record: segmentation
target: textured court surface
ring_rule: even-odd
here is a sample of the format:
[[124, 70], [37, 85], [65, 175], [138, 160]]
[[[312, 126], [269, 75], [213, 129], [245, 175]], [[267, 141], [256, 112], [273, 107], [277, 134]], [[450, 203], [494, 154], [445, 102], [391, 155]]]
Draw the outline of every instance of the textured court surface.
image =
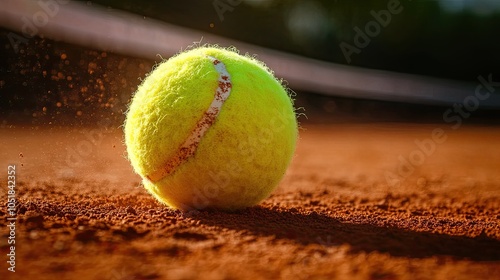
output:
[[[80, 128], [20, 127], [4, 127], [0, 129], [0, 157], [2, 186], [6, 185], [7, 164], [16, 164], [17, 172], [16, 274], [8, 272], [6, 262], [8, 230], [2, 226], [0, 245], [3, 254], [0, 279], [335, 279], [500, 279], [500, 129], [493, 126], [463, 126], [456, 130], [442, 124], [368, 124], [304, 125], [295, 158], [283, 181], [273, 195], [259, 206], [235, 213], [198, 211], [185, 213], [168, 209], [156, 202], [142, 187], [125, 158], [122, 131], [101, 124], [95, 127]], [[441, 143], [429, 142], [435, 128], [442, 129]], [[0, 212], [2, 223], [7, 219], [6, 207], [1, 207]], [[416, 142], [427, 143], [427, 150], [422, 152]], [[6, 202], [7, 188], [2, 187], [1, 200]]]

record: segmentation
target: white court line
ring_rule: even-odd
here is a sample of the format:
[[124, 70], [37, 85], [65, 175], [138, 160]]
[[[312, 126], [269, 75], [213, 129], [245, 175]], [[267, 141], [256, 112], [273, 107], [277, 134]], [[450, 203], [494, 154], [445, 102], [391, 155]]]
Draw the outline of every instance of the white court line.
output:
[[[222, 46], [234, 46], [243, 52], [255, 54], [275, 72], [276, 76], [287, 81], [290, 87], [295, 90], [305, 90], [328, 95], [425, 104], [450, 105], [462, 102], [468, 96], [474, 95], [476, 84], [393, 72], [360, 68], [325, 62], [273, 50], [210, 34], [206, 32], [189, 29], [142, 17], [134, 14], [103, 8], [93, 3], [91, 7], [84, 3], [70, 1], [69, 3], [59, 5], [57, 11], [44, 26], [37, 26], [38, 32], [46, 37], [88, 47], [106, 50], [132, 56], [158, 60], [158, 54], [166, 58], [196, 42], [218, 44]], [[0, 0], [0, 26], [20, 32], [25, 24], [23, 17], [30, 19], [37, 13], [44, 10], [33, 0]], [[489, 99], [479, 104], [484, 108], [500, 108], [500, 95], [492, 94]]]

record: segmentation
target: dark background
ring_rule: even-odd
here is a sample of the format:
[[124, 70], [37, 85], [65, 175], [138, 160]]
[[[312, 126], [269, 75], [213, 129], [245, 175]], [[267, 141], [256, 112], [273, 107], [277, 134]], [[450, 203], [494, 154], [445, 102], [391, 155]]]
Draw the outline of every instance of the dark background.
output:
[[[354, 1], [346, 0], [310, 0], [306, 1], [290, 0], [213, 0], [197, 1], [193, 0], [181, 1], [98, 0], [91, 2], [192, 28], [206, 31], [247, 42], [331, 62], [348, 64], [339, 46], [342, 41], [352, 44], [355, 35], [354, 26], [364, 30], [366, 24], [374, 19], [369, 11], [387, 10], [389, 0]], [[473, 80], [481, 73], [500, 73], [500, 2], [493, 0], [489, 1], [445, 0], [399, 0], [403, 11], [392, 16], [388, 25], [382, 29], [358, 55], [353, 55], [351, 65], [456, 79]], [[455, 11], [452, 7], [459, 8], [461, 2], [472, 3], [469, 8]], [[228, 3], [236, 3], [235, 7]], [[223, 15], [222, 22], [219, 14]]]
[[[22, 45], [19, 53], [15, 53], [7, 37], [11, 30], [0, 29], [0, 105], [2, 125], [18, 122], [36, 124], [92, 123], [101, 118], [109, 118], [120, 124], [129, 101], [138, 84], [156, 62], [138, 58], [132, 58], [100, 50], [94, 50], [37, 37]], [[348, 64], [339, 46], [343, 42], [354, 45], [355, 27], [362, 29], [374, 18], [369, 11], [387, 10], [388, 1], [352, 1], [234, 0], [180, 1], [99, 0], [88, 1], [87, 5], [101, 5], [110, 9], [118, 9], [183, 26], [200, 30], [275, 49], [335, 63]], [[389, 24], [381, 30], [359, 54], [353, 54], [350, 65], [474, 82], [478, 75], [493, 75], [494, 80], [500, 80], [500, 2], [491, 0], [476, 1], [458, 0], [415, 1], [401, 0], [402, 12], [392, 15]], [[366, 121], [440, 121], [445, 108], [439, 107], [322, 96], [312, 92], [297, 92], [296, 107], [305, 107], [310, 121], [320, 122], [361, 120]], [[498, 111], [475, 112], [470, 121], [497, 121]]]

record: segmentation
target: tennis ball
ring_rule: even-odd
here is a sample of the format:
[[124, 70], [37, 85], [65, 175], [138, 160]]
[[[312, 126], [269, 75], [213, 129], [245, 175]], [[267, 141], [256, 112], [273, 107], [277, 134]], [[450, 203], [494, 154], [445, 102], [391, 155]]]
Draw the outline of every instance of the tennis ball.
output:
[[286, 89], [263, 63], [251, 57], [238, 54], [237, 50], [203, 46], [179, 54], [158, 65], [144, 80], [133, 97], [126, 116], [124, 131], [128, 157], [134, 169], [143, 179], [143, 185], [156, 198], [168, 206], [184, 210], [210, 208], [234, 210], [256, 205], [271, 194], [284, 175], [294, 153], [298, 132], [298, 127], [292, 101]]

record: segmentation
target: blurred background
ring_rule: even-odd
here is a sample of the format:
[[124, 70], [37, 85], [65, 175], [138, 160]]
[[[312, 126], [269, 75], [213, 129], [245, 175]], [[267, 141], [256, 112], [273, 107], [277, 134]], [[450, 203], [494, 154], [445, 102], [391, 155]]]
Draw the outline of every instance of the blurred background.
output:
[[[178, 1], [100, 0], [75, 3], [61, 0], [17, 1], [1, 0], [0, 39], [0, 114], [2, 127], [15, 123], [42, 125], [94, 124], [98, 120], [107, 119], [118, 125], [122, 123], [127, 106], [137, 86], [154, 65], [170, 55], [189, 46], [186, 42], [217, 43], [207, 38], [225, 38], [220, 45], [255, 46], [259, 48], [249, 48], [251, 54], [280, 59], [283, 52], [286, 59], [309, 58], [305, 63], [313, 67], [325, 67], [347, 75], [362, 73], [369, 76], [384, 73], [383, 79], [370, 85], [375, 91], [353, 94], [345, 88], [340, 90], [330, 85], [323, 85], [322, 90], [288, 76], [285, 71], [275, 71], [278, 76], [285, 79], [295, 94], [296, 104], [308, 117], [301, 122], [399, 121], [438, 122], [443, 120], [443, 113], [466, 96], [473, 95], [480, 75], [500, 82], [500, 0], [368, 0], [362, 1], [330, 0], [232, 0]], [[148, 50], [124, 51], [123, 46], [113, 47], [113, 44], [103, 44], [92, 35], [98, 31], [109, 33], [101, 40], [112, 41], [121, 34], [126, 37], [129, 28], [134, 30], [134, 23], [119, 32], [111, 28], [113, 20], [127, 18], [143, 20], [145, 25], [160, 22], [168, 23], [164, 33], [173, 32], [172, 26], [181, 27], [174, 32], [187, 34], [181, 42], [156, 41], [167, 52], [163, 53]], [[483, 100], [467, 122], [498, 123], [499, 111], [495, 99]], [[70, 8], [87, 15], [99, 10], [100, 15], [110, 15], [109, 23], [96, 28], [92, 27], [92, 22], [64, 21], [63, 11]], [[58, 28], [65, 28], [78, 38], [76, 27], [88, 31], [89, 40], [68, 39]], [[394, 90], [391, 83], [401, 72], [408, 81], [415, 77], [415, 83]], [[411, 98], [413, 85], [417, 84], [431, 82], [420, 99]], [[154, 44], [156, 38], [126, 38], [135, 44]], [[382, 96], [376, 93], [378, 85], [390, 88], [394, 94]], [[432, 86], [453, 84], [446, 90]], [[492, 94], [495, 98], [500, 96], [500, 86]], [[356, 80], [352, 85], [363, 84], [365, 80]], [[297, 70], [291, 63], [288, 71]]]

